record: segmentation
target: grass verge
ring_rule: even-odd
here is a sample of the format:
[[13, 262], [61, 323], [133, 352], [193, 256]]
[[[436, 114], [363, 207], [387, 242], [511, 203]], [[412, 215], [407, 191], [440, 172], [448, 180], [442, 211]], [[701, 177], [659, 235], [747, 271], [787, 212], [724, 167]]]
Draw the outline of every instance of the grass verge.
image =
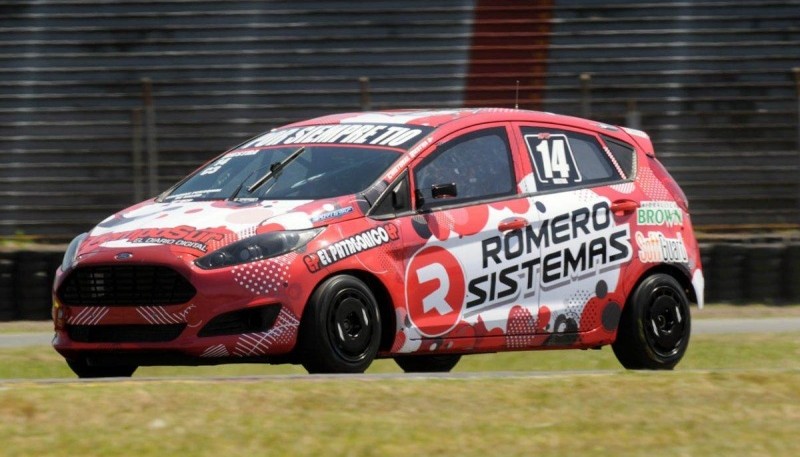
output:
[[[395, 379], [317, 377], [249, 380], [176, 379], [142, 382], [136, 376], [184, 376], [301, 373], [303, 369], [288, 366], [230, 365], [215, 367], [142, 367], [131, 380], [112, 383], [103, 382], [44, 384], [30, 382], [0, 383], [0, 438], [5, 456], [77, 455], [108, 456], [330, 455], [383, 456], [405, 455], [512, 456], [522, 455], [555, 456], [586, 454], [623, 456], [734, 455], [794, 455], [800, 417], [800, 340], [795, 333], [775, 334], [703, 335], [694, 337], [686, 356], [675, 372], [627, 372], [621, 369], [608, 347], [601, 351], [544, 351], [466, 356], [455, 371], [602, 370], [606, 372], [521, 378]], [[29, 378], [73, 377], [60, 357], [47, 345], [24, 348], [0, 349], [0, 377]], [[371, 373], [399, 371], [391, 360], [375, 362]]]
[[667, 456], [674, 455], [794, 455], [800, 414], [800, 371], [645, 373], [614, 372], [607, 374], [547, 378], [368, 380], [329, 378], [285, 381], [267, 380], [252, 382], [185, 381], [100, 383], [57, 385], [11, 384], [0, 390], [0, 438], [6, 455], [135, 455], [139, 456], [272, 455], [346, 455], [369, 456], [416, 455], [468, 456], [565, 455]]

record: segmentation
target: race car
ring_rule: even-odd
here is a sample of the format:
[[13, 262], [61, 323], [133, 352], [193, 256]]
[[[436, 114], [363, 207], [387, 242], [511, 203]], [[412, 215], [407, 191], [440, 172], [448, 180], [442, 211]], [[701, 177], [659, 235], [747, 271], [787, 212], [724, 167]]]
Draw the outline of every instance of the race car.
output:
[[690, 302], [702, 307], [704, 280], [685, 195], [656, 157], [649, 137], [641, 131], [545, 112], [488, 108], [423, 111], [358, 112], [325, 116], [270, 130], [221, 154], [160, 195], [112, 215], [72, 241], [57, 273], [53, 290], [54, 347], [79, 377], [130, 376], [141, 365], [196, 365], [241, 362], [300, 363], [311, 373], [360, 373], [376, 358], [393, 358], [405, 372], [450, 371], [464, 354], [541, 349], [588, 349], [610, 345], [622, 365], [629, 369], [672, 369], [684, 356], [690, 337]]

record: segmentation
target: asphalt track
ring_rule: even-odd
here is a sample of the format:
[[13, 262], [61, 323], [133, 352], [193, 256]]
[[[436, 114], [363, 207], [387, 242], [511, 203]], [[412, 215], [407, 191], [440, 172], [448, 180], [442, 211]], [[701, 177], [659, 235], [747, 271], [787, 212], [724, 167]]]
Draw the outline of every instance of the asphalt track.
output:
[[[88, 379], [66, 378], [36, 379], [0, 379], [0, 390], [6, 385], [104, 384], [113, 383], [195, 383], [223, 382], [252, 383], [270, 381], [283, 382], [288, 381], [311, 382], [322, 382], [334, 380], [380, 381], [391, 380], [407, 380], [416, 381], [439, 380], [475, 380], [498, 379], [550, 379], [584, 377], [598, 377], [611, 376], [626, 372], [623, 368], [615, 370], [525, 371], [456, 372], [444, 373], [390, 373], [368, 374], [293, 374], [271, 375], [215, 376], [140, 377], [128, 378], [102, 378]], [[792, 368], [769, 368], [767, 369], [679, 369], [680, 374], [692, 373], [697, 374], [724, 373], [800, 373], [800, 370]], [[672, 372], [656, 371], [638, 371], [646, 375], [661, 376]]]
[[[740, 318], [730, 319], [695, 319], [692, 323], [692, 335], [707, 334], [767, 333], [792, 332], [800, 332], [800, 317], [785, 317], [783, 318], [756, 318], [744, 319]], [[22, 333], [0, 334], [0, 348], [8, 348], [43, 345], [49, 345], [54, 334], [47, 332], [39, 332], [37, 333]]]

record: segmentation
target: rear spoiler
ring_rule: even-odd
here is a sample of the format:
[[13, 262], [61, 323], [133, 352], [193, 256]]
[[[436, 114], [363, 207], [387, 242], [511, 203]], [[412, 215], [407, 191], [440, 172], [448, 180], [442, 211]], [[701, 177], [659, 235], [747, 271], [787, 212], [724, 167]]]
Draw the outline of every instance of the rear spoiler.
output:
[[648, 134], [640, 130], [630, 128], [626, 127], [621, 127], [622, 130], [627, 133], [636, 145], [646, 154], [651, 157], [655, 157], [654, 147], [650, 138]]

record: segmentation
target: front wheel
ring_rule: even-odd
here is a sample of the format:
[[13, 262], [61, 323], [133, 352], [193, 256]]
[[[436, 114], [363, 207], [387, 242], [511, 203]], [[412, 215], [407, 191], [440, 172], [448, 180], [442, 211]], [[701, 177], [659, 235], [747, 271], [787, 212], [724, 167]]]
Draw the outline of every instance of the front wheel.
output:
[[100, 378], [123, 377], [131, 377], [132, 375], [138, 367], [136, 366], [123, 365], [119, 366], [96, 366], [87, 364], [85, 360], [67, 360], [68, 365], [79, 378]]
[[644, 279], [631, 296], [622, 314], [616, 341], [611, 345], [616, 356], [625, 369], [671, 370], [682, 358], [688, 345], [691, 329], [691, 322], [688, 299], [682, 287], [673, 277], [665, 274], [655, 274]]
[[376, 300], [373, 293], [361, 280], [349, 275], [341, 275], [330, 278], [320, 285], [310, 298], [300, 328], [299, 341], [302, 363], [309, 373], [362, 373], [367, 369], [378, 352], [381, 335], [381, 323]]

